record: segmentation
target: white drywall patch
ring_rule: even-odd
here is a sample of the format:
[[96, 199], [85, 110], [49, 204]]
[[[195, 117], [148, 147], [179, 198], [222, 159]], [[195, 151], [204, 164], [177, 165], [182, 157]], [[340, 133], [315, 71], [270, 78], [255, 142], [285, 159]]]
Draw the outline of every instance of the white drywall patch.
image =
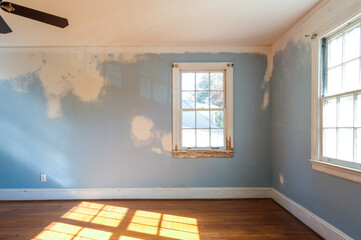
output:
[[43, 63], [38, 73], [39, 78], [43, 86], [45, 95], [48, 101], [48, 113], [49, 117], [57, 117], [61, 116], [61, 99], [71, 92], [83, 102], [96, 102], [102, 89], [106, 85], [106, 80], [104, 76], [101, 76], [102, 64], [107, 58], [103, 55], [100, 56], [86, 53], [80, 54], [70, 54], [46, 53], [42, 55], [43, 59]]
[[269, 105], [270, 99], [270, 81], [272, 76], [273, 70], [273, 57], [270, 53], [268, 54], [267, 55], [267, 68], [265, 73], [264, 80], [261, 87], [264, 91], [264, 95], [263, 99], [262, 106], [261, 105], [262, 110], [266, 110]]
[[154, 125], [153, 121], [146, 116], [142, 115], [140, 115], [134, 117], [131, 122], [131, 136], [135, 145], [137, 146], [146, 145], [149, 143], [152, 137], [152, 130]]
[[0, 79], [10, 81], [13, 91], [20, 92], [27, 92], [28, 81], [32, 80], [34, 75], [38, 76], [44, 91], [45, 96], [47, 100], [47, 109], [48, 117], [53, 118], [62, 116], [62, 109], [61, 104], [62, 98], [71, 93], [83, 102], [96, 102], [102, 92], [103, 87], [108, 83], [104, 74], [103, 66], [106, 61], [114, 59], [114, 55], [107, 54], [101, 51], [99, 55], [92, 52], [88, 52], [84, 49], [66, 48], [61, 49], [57, 48], [53, 49], [42, 49], [43, 52], [39, 52], [39, 49], [25, 49], [16, 48], [12, 49], [3, 49], [0, 58]]
[[170, 152], [172, 149], [172, 137], [171, 133], [166, 133], [162, 136], [161, 141], [163, 150], [166, 151]]
[[159, 148], [152, 148], [152, 150], [151, 148], [152, 152], [156, 153], [160, 155], [162, 154], [162, 150]]
[[[147, 54], [158, 54], [169, 53], [178, 54], [206, 52], [215, 54], [220, 53], [256, 53], [263, 54], [268, 56], [268, 64], [265, 76], [264, 83], [268, 83], [272, 73], [272, 60], [274, 59], [269, 57], [270, 53], [270, 47], [264, 47], [175, 47], [82, 47], [26, 48], [2, 48], [0, 56], [0, 81], [5, 80], [10, 81], [14, 91], [21, 92], [27, 92], [28, 82], [37, 75], [43, 87], [45, 96], [47, 100], [47, 109], [48, 117], [53, 118], [62, 116], [62, 99], [69, 93], [75, 95], [81, 102], [97, 102], [104, 89], [108, 82], [104, 67], [106, 62], [117, 61], [124, 63], [134, 63], [147, 57]], [[162, 89], [164, 85], [159, 84], [154, 87], [163, 94], [156, 95], [155, 101], [162, 103], [167, 97]], [[264, 103], [262, 106], [263, 110], [268, 106], [269, 88], [264, 86], [265, 92]], [[162, 146], [165, 149], [169, 148]]]
[[264, 110], [268, 107], [269, 103], [270, 94], [269, 91], [269, 87], [264, 94], [263, 102], [262, 106], [262, 110]]
[[47, 98], [47, 109], [48, 117], [51, 118], [55, 118], [60, 117], [62, 113], [61, 109], [61, 105], [60, 98], [58, 95], [48, 95]]
[[21, 52], [17, 49], [1, 49], [0, 60], [0, 79], [5, 80], [13, 79], [21, 77], [25, 75], [34, 73], [39, 69], [42, 64], [41, 55], [33, 53], [27, 51]]

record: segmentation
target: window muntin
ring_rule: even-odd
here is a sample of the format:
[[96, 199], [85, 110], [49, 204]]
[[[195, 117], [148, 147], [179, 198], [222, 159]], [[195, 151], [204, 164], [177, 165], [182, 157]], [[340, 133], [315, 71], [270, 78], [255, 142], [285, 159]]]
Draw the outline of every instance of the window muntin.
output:
[[321, 159], [330, 161], [347, 166], [359, 168], [361, 163], [361, 76], [360, 71], [361, 67], [361, 29], [359, 20], [353, 24], [324, 39], [324, 57], [325, 61], [324, 66], [324, 78], [322, 82], [322, 95], [320, 99], [321, 111], [320, 136], [321, 134]]
[[180, 71], [181, 105], [181, 148], [193, 149], [214, 148], [225, 148], [224, 120], [225, 116], [225, 70], [221, 71]]
[[175, 158], [183, 158], [233, 157], [233, 62], [197, 62], [183, 63], [173, 63], [172, 72], [172, 110], [173, 114], [172, 135], [172, 153]]

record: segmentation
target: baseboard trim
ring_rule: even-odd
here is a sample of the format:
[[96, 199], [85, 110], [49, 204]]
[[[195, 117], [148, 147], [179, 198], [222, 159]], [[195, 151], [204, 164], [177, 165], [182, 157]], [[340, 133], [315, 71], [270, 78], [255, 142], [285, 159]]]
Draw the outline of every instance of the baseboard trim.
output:
[[65, 200], [88, 199], [210, 199], [233, 198], [271, 198], [272, 188], [259, 188], [228, 187], [224, 188], [102, 188], [90, 189], [86, 188], [56, 189], [0, 189], [0, 201], [26, 200]]
[[254, 188], [232, 187], [224, 188], [95, 188], [91, 188], [43, 189], [0, 189], [0, 201], [29, 200], [69, 200], [92, 199], [220, 199], [243, 198], [271, 198], [304, 223], [324, 238], [330, 240], [352, 240], [352, 238], [311, 212], [284, 195], [273, 188]]
[[297, 203], [276, 190], [272, 188], [272, 199], [275, 201], [296, 217], [306, 225], [312, 229], [317, 233], [324, 238], [328, 240], [351, 240], [353, 239], [335, 227], [319, 217]]

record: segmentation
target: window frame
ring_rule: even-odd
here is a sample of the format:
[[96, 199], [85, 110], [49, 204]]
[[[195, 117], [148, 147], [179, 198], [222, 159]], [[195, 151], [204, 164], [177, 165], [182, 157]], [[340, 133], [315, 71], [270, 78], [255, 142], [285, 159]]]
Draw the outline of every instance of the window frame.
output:
[[324, 97], [322, 91], [322, 84], [325, 80], [327, 56], [327, 49], [325, 53], [324, 44], [327, 44], [327, 39], [330, 40], [337, 35], [346, 31], [361, 22], [361, 16], [360, 9], [354, 9], [354, 14], [350, 13], [326, 26], [320, 29], [316, 36], [312, 46], [312, 104], [311, 109], [312, 113], [311, 126], [311, 157], [310, 161], [314, 170], [325, 173], [351, 181], [361, 183], [361, 164], [342, 160], [325, 157], [323, 157], [323, 118], [323, 103], [324, 99], [336, 98], [338, 102], [338, 97], [352, 95], [354, 96], [361, 91], [361, 89], [354, 90], [339, 94], [335, 94]]
[[[174, 158], [202, 158], [225, 157], [233, 157], [233, 62], [174, 62], [172, 65], [172, 153]], [[214, 72], [216, 71], [220, 71], [224, 72], [224, 108], [222, 109], [224, 112], [224, 142], [225, 144], [223, 148], [214, 149], [210, 147], [204, 148], [199, 147], [197, 148], [181, 148], [181, 116], [181, 86], [180, 77], [181, 72]]]

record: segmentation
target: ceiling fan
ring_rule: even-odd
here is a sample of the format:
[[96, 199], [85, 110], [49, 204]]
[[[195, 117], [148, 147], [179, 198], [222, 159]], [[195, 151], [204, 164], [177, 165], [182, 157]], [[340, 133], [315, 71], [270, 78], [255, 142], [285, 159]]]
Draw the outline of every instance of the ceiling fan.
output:
[[[64, 18], [43, 12], [29, 8], [23, 6], [8, 2], [0, 0], [0, 8], [5, 11], [9, 13], [15, 14], [20, 16], [28, 18], [48, 24], [52, 25], [57, 27], [64, 28], [69, 25], [68, 20]], [[12, 32], [11, 28], [10, 28], [1, 16], [0, 17], [0, 34], [4, 34]]]

